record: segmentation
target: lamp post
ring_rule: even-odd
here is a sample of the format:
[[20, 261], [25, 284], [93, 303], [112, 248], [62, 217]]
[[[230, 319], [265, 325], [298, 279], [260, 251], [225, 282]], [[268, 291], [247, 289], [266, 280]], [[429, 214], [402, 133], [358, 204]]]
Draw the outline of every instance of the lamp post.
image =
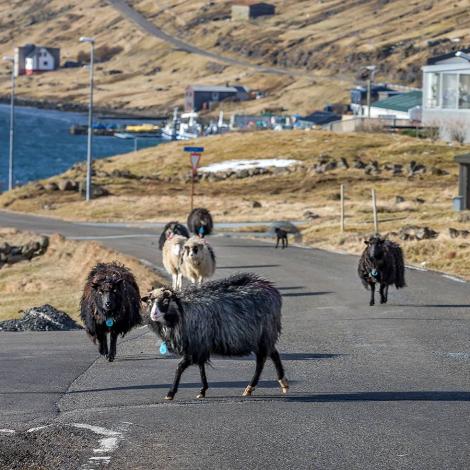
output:
[[80, 43], [89, 43], [91, 47], [90, 52], [89, 75], [89, 102], [88, 125], [88, 133], [87, 156], [87, 164], [86, 187], [86, 201], [90, 201], [92, 197], [92, 140], [93, 130], [92, 126], [93, 116], [93, 93], [94, 71], [94, 51], [95, 39], [88, 37], [80, 37]]
[[8, 191], [12, 190], [14, 186], [13, 172], [14, 166], [14, 157], [13, 159], [14, 151], [14, 119], [15, 115], [14, 111], [15, 101], [15, 61], [14, 57], [10, 56], [4, 56], [3, 60], [11, 63], [12, 70], [11, 73], [11, 93], [10, 116], [9, 146], [9, 153], [8, 176]]
[[367, 69], [369, 71], [367, 83], [367, 101], [368, 115], [368, 119], [370, 119], [371, 115], [371, 86], [374, 79], [375, 71], [376, 67], [375, 65], [371, 65], [366, 67], [366, 71]]

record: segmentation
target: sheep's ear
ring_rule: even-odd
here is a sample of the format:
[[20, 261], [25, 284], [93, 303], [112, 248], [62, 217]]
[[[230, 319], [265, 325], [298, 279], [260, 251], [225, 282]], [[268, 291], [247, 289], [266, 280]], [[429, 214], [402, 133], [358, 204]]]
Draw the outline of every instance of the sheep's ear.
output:
[[368, 240], [364, 240], [364, 244], [369, 245], [370, 243], [370, 241]]
[[147, 303], [150, 299], [150, 295], [148, 294], [146, 295], [142, 297], [141, 296], [141, 301], [145, 303]]

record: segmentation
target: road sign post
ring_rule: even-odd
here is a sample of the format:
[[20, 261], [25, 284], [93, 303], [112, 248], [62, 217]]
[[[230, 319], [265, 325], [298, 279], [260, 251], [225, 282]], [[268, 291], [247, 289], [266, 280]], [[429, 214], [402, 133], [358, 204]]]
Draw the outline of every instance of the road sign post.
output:
[[194, 207], [195, 180], [197, 175], [197, 172], [202, 154], [204, 151], [204, 147], [184, 147], [185, 152], [189, 153], [191, 166], [192, 170], [191, 187], [191, 197], [190, 210], [192, 211]]

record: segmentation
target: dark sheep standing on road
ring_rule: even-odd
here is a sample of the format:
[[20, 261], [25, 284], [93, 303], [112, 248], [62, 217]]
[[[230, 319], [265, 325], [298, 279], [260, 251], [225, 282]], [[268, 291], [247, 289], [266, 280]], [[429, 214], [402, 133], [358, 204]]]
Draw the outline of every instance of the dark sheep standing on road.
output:
[[370, 305], [375, 305], [375, 285], [380, 284], [380, 302], [383, 304], [388, 302], [388, 286], [394, 284], [397, 289], [405, 287], [405, 264], [402, 250], [399, 245], [389, 240], [385, 240], [376, 234], [365, 241], [366, 247], [363, 252], [359, 262], [358, 271], [359, 276], [364, 286], [371, 289]]
[[[117, 338], [119, 334], [123, 336], [142, 321], [140, 313], [141, 303], [139, 289], [132, 273], [124, 266], [117, 263], [99, 263], [89, 273], [80, 303], [80, 315], [88, 335], [94, 343], [98, 340], [100, 354], [106, 356], [111, 363], [115, 358]], [[110, 346], [108, 351], [107, 336], [108, 332], [110, 336]]]
[[278, 248], [280, 240], [281, 242], [282, 240], [282, 247], [283, 249], [288, 247], [288, 233], [284, 230], [278, 227], [275, 228], [276, 240], [276, 244], [275, 248]]
[[187, 220], [187, 224], [190, 231], [196, 235], [202, 238], [206, 236], [211, 234], [213, 230], [213, 221], [212, 217], [210, 213], [207, 209], [203, 208], [194, 208], [190, 213]]
[[166, 224], [160, 236], [159, 241], [159, 249], [163, 251], [163, 246], [166, 240], [171, 237], [175, 235], [180, 235], [186, 238], [190, 238], [190, 234], [187, 228], [182, 224], [176, 221], [173, 221]]
[[149, 302], [150, 312], [149, 326], [166, 344], [169, 350], [183, 357], [177, 368], [173, 385], [166, 396], [166, 400], [172, 400], [176, 394], [182, 373], [188, 366], [198, 364], [200, 371], [202, 388], [196, 398], [204, 398], [208, 387], [205, 368], [212, 354], [224, 356], [245, 356], [255, 352], [256, 358], [256, 371], [250, 383], [245, 390], [242, 396], [250, 396], [257, 385], [267, 357], [271, 358], [276, 368], [278, 381], [283, 393], [287, 393], [288, 386], [280, 356], [275, 346], [281, 333], [281, 312], [282, 300], [279, 291], [268, 281], [260, 278], [253, 274], [237, 274], [226, 279], [208, 282], [201, 288], [191, 286], [180, 292], [176, 292], [167, 288], [152, 291], [144, 300]]

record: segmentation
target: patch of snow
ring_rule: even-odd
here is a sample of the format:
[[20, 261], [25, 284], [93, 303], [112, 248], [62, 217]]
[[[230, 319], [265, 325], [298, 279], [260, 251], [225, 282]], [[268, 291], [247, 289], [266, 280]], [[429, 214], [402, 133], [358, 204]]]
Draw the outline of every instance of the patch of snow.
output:
[[232, 160], [213, 164], [199, 168], [199, 172], [215, 173], [229, 170], [236, 171], [246, 169], [276, 167], [287, 167], [298, 163], [298, 160], [288, 159], [263, 159], [259, 160]]

